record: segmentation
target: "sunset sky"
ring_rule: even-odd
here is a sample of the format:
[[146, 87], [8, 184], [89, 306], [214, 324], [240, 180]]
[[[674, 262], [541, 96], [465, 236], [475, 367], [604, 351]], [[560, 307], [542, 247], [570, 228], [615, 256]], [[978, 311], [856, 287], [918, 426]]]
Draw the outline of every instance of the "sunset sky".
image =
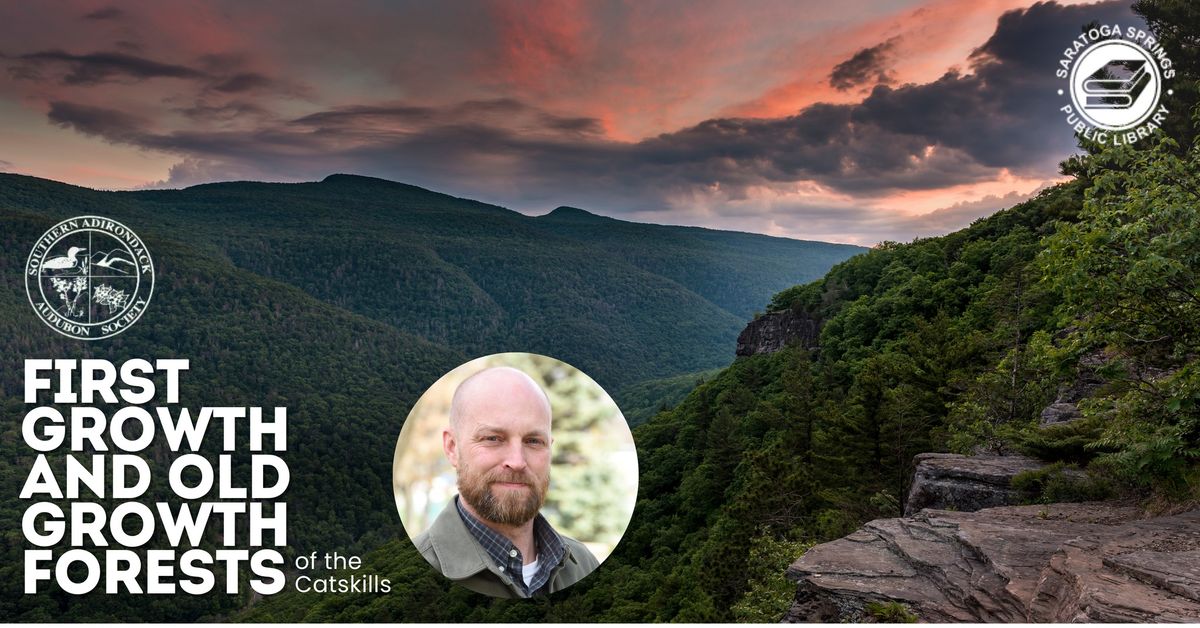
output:
[[635, 221], [703, 226], [866, 245], [949, 232], [1059, 180], [1057, 163], [1074, 151], [1074, 138], [1058, 109], [1056, 62], [1084, 23], [1140, 24], [1124, 1], [1093, 4], [1031, 3], [1018, 0], [750, 1], [733, 2], [139, 2], [8, 2], [0, 6], [0, 169], [101, 189], [176, 187], [226, 180], [311, 181], [339, 172], [384, 177], [539, 215], [562, 204]]

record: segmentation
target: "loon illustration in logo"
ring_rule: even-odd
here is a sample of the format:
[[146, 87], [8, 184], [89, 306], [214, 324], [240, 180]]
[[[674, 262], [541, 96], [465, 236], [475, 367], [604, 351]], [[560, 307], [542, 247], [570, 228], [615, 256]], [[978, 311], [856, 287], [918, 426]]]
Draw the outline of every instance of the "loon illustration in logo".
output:
[[29, 300], [39, 318], [58, 332], [75, 339], [92, 340], [110, 337], [123, 331], [139, 319], [146, 309], [154, 288], [154, 269], [151, 257], [140, 237], [121, 223], [99, 216], [82, 216], [62, 221], [46, 232], [35, 244], [26, 266], [26, 287]]

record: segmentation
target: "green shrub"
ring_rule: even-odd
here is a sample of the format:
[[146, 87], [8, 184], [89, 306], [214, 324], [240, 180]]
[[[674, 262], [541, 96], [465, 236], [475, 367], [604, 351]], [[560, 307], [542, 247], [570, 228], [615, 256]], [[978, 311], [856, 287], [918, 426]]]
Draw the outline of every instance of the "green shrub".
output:
[[753, 540], [747, 563], [748, 589], [731, 610], [736, 621], [754, 623], [779, 622], [790, 606], [796, 591], [796, 584], [788, 580], [785, 575], [787, 567], [815, 544], [811, 542], [780, 540], [764, 533]]
[[1034, 426], [1021, 434], [1019, 448], [1026, 454], [1042, 460], [1059, 461], [1084, 465], [1104, 451], [1096, 447], [1095, 443], [1103, 430], [1097, 421], [1090, 419], [1083, 419], [1044, 427]]
[[1022, 493], [1027, 503], [1049, 503], [1094, 501], [1106, 499], [1114, 493], [1111, 481], [1091, 475], [1082, 475], [1075, 465], [1066, 465], [1060, 462], [1040, 469], [1022, 472], [1012, 478], [1011, 486]]
[[917, 623], [919, 619], [907, 606], [899, 602], [892, 601], [887, 603], [877, 602], [871, 602], [866, 605], [866, 612], [873, 620], [879, 623]]

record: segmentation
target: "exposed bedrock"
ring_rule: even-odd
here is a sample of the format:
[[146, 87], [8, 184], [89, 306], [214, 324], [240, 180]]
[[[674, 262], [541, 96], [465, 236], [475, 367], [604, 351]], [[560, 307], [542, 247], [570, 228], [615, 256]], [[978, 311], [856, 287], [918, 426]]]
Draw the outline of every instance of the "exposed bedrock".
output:
[[817, 348], [820, 330], [820, 322], [806, 313], [798, 313], [791, 310], [763, 314], [750, 322], [737, 338], [736, 356], [741, 357], [776, 352], [789, 345], [798, 345], [807, 349]]
[[1044, 468], [1045, 463], [1023, 456], [968, 456], [944, 453], [923, 453], [915, 457], [916, 467], [904, 511], [907, 516], [926, 508], [965, 511], [973, 511], [991, 507], [1020, 504], [1023, 495], [1011, 487], [1011, 479], [1019, 473]]
[[799, 583], [794, 603], [784, 621], [871, 621], [868, 604], [899, 602], [925, 622], [1200, 622], [1200, 510], [1172, 516], [1140, 518], [1138, 509], [1108, 502], [1091, 503], [993, 507], [973, 512], [926, 509], [910, 517], [872, 521], [850, 536], [814, 547], [789, 567], [788, 575]]

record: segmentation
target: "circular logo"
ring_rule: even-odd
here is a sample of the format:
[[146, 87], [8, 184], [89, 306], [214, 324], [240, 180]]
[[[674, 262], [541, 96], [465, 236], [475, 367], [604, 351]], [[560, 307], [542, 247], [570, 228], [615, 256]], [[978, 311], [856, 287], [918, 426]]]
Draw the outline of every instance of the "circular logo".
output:
[[116, 221], [98, 216], [80, 216], [60, 222], [40, 237], [30, 254], [26, 268], [26, 287], [29, 300], [38, 316], [48, 325], [60, 333], [76, 339], [93, 340], [111, 337], [125, 330], [140, 318], [144, 312], [153, 292], [154, 272], [152, 260], [142, 240], [130, 229]]
[[1079, 55], [1070, 72], [1069, 83], [1070, 96], [1077, 112], [1094, 127], [1110, 131], [1125, 131], [1139, 126], [1155, 112], [1162, 91], [1162, 78], [1157, 62], [1145, 48], [1128, 41], [1112, 39], [1098, 42], [1090, 46]]

